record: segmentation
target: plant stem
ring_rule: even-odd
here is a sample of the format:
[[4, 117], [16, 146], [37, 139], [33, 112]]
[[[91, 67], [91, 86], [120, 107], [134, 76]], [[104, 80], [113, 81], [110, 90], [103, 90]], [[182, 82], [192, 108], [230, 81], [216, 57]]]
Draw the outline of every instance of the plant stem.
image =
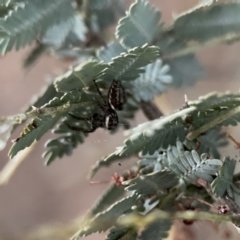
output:
[[235, 182], [240, 181], [240, 172], [239, 172], [235, 174], [233, 178], [234, 183]]
[[18, 114], [6, 117], [4, 117], [0, 118], [0, 124], [6, 123], [19, 124], [23, 121], [30, 118], [38, 117], [46, 115], [52, 115], [53, 117], [59, 114], [66, 112], [68, 112], [83, 106], [86, 104], [89, 104], [89, 102], [86, 102], [82, 103], [72, 103], [74, 104], [67, 103], [60, 106], [52, 107], [42, 107], [40, 108], [32, 107], [32, 110], [28, 112], [22, 114]]
[[149, 120], [153, 120], [161, 117], [162, 115], [163, 117], [163, 113], [159, 110], [155, 104], [156, 103], [150, 102], [152, 101], [144, 102], [146, 101], [141, 101], [141, 106], [142, 110], [145, 115]]
[[164, 57], [163, 55], [163, 59], [170, 59], [187, 55], [195, 53], [203, 49], [214, 46], [218, 44], [226, 44], [229, 42], [231, 42], [239, 39], [240, 37], [240, 32], [236, 32], [238, 33], [233, 33], [225, 35], [221, 37], [211, 39], [207, 41], [199, 43], [192, 45], [190, 45], [185, 48], [178, 51], [167, 54]]
[[217, 117], [213, 120], [212, 121], [207, 123], [199, 128], [187, 134], [186, 138], [190, 141], [194, 140], [195, 139], [200, 135], [210, 129], [214, 127], [225, 120], [229, 119], [231, 117], [240, 112], [240, 107], [237, 107], [224, 114]]
[[237, 214], [237, 216], [233, 215], [225, 215], [206, 212], [184, 211], [186, 212], [175, 212], [175, 213], [159, 210], [157, 210], [145, 216], [134, 214], [129, 215], [121, 218], [119, 219], [118, 223], [122, 225], [126, 225], [132, 227], [132, 226], [138, 228], [136, 229], [142, 228], [158, 220], [172, 220], [176, 219], [193, 220], [206, 220], [226, 222], [237, 222], [239, 217]]

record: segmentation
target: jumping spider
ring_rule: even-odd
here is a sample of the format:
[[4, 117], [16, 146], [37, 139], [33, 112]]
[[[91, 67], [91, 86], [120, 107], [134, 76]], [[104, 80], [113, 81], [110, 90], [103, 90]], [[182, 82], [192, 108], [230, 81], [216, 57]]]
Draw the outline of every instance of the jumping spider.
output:
[[93, 80], [94, 83], [99, 95], [102, 100], [102, 103], [98, 101], [98, 105], [102, 112], [100, 113], [94, 113], [90, 118], [78, 117], [70, 113], [69, 114], [70, 116], [74, 118], [74, 119], [87, 121], [91, 123], [91, 129], [87, 129], [74, 126], [71, 126], [66, 123], [69, 128], [76, 131], [81, 131], [87, 133], [93, 132], [98, 128], [104, 128], [108, 130], [115, 130], [118, 125], [118, 116], [116, 110], [122, 110], [124, 105], [126, 101], [125, 92], [120, 82], [116, 80], [113, 80], [109, 89], [107, 97], [108, 101], [105, 100], [96, 82]]

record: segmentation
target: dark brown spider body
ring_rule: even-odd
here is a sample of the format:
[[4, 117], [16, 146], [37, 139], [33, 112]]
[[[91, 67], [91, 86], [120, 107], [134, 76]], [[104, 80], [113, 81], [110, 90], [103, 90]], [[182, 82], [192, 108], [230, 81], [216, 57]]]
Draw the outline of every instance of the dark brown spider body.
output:
[[97, 85], [95, 81], [93, 81], [100, 97], [101, 97], [103, 103], [99, 102], [98, 103], [99, 106], [102, 111], [101, 113], [95, 113], [91, 116], [93, 117], [87, 118], [77, 117], [69, 113], [70, 116], [78, 120], [84, 120], [90, 122], [92, 126], [91, 129], [86, 129], [67, 125], [71, 130], [86, 132], [86, 133], [93, 132], [98, 128], [104, 128], [108, 130], [113, 130], [117, 128], [119, 122], [118, 120], [118, 116], [116, 110], [122, 110], [123, 108], [123, 104], [124, 104], [126, 100], [125, 98], [125, 94], [124, 90], [119, 81], [113, 80], [108, 92], [108, 101], [105, 101], [100, 90]]
[[109, 95], [109, 103], [112, 109], [117, 110], [122, 110], [123, 108], [123, 104], [126, 102], [124, 89], [123, 88], [119, 81], [113, 80], [109, 90], [108, 97]]

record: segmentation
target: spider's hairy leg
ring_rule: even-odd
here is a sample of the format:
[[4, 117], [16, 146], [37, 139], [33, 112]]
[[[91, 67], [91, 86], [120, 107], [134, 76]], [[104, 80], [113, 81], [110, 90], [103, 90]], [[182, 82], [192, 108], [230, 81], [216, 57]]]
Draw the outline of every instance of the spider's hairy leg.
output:
[[73, 118], [79, 120], [90, 121], [91, 119], [92, 118], [80, 117], [76, 116], [70, 113], [67, 113]]
[[98, 92], [98, 93], [102, 99], [103, 101], [104, 103], [105, 101], [101, 92], [96, 82], [96, 80], [93, 80], [93, 81]]
[[[65, 123], [68, 127], [70, 129], [75, 131], [79, 131], [83, 132], [88, 133], [94, 132], [97, 128], [97, 126], [93, 124], [92, 123], [92, 127], [91, 129], [87, 129], [75, 126], [70, 126], [66, 121]], [[92, 118], [80, 117], [74, 115], [70, 113], [67, 113], [73, 118], [79, 120], [87, 121], [88, 122], [92, 122]]]
[[87, 133], [89, 133], [93, 132], [97, 129], [94, 127], [91, 128], [93, 129], [87, 129], [74, 126], [70, 126], [68, 123], [64, 123], [68, 126], [68, 128], [75, 131], [79, 131]]

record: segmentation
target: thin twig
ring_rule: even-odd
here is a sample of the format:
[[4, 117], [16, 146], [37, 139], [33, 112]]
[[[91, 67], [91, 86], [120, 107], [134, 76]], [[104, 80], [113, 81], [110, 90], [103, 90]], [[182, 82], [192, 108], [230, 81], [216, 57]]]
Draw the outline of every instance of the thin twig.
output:
[[228, 119], [236, 114], [240, 112], [240, 108], [239, 106], [226, 113], [217, 117], [212, 121], [207, 123], [199, 128], [187, 134], [186, 138], [190, 141], [194, 140], [195, 139], [200, 135], [203, 133], [204, 133], [213, 127], [222, 122]]
[[240, 37], [240, 32], [236, 32], [238, 33], [233, 33], [222, 36], [223, 37], [214, 38], [210, 40], [192, 45], [189, 45], [185, 48], [175, 52], [167, 54], [161, 58], [165, 59], [170, 59], [183, 56], [190, 54], [195, 53], [203, 49], [207, 48], [212, 47], [219, 44], [225, 44], [232, 41], [238, 40]]
[[146, 102], [145, 101], [141, 101], [141, 106], [142, 110], [145, 115], [149, 120], [153, 120], [161, 117], [162, 115], [163, 117], [163, 114], [154, 103], [150, 101]]
[[34, 142], [30, 147], [26, 148], [22, 151], [16, 156], [7, 163], [1, 171], [0, 174], [0, 185], [2, 185], [7, 184], [9, 180], [12, 176], [21, 163], [22, 163], [34, 148], [36, 146], [36, 142]]
[[20, 124], [23, 121], [30, 118], [38, 117], [46, 115], [50, 115], [53, 116], [53, 117], [62, 113], [68, 112], [88, 104], [91, 102], [89, 100], [88, 102], [80, 103], [72, 103], [74, 104], [67, 103], [60, 106], [54, 107], [45, 107], [37, 108], [33, 106], [31, 111], [25, 113], [13, 115], [12, 116], [4, 117], [0, 118], [0, 124], [2, 123], [13, 122], [13, 120], [16, 124]]

